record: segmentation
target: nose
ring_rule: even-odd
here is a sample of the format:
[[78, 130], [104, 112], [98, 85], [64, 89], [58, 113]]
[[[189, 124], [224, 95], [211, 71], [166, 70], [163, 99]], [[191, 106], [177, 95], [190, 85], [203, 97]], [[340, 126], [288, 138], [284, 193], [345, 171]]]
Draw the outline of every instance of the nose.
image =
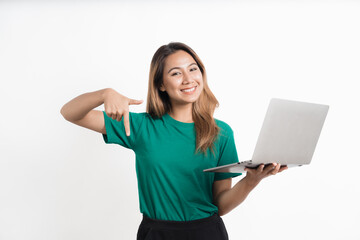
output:
[[190, 75], [186, 72], [184, 73], [183, 74], [183, 84], [189, 84], [194, 82], [194, 81]]

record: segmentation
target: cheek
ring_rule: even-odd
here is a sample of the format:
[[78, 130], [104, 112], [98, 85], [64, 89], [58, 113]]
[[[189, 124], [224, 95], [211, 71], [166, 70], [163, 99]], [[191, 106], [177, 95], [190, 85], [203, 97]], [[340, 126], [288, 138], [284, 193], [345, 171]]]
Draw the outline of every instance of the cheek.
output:
[[165, 84], [164, 85], [168, 92], [169, 91], [175, 91], [181, 84], [181, 80], [172, 79], [172, 81], [165, 82], [167, 83]]
[[203, 81], [202, 75], [200, 71], [199, 73], [198, 73], [193, 76], [194, 78], [195, 79], [200, 82], [202, 83]]
[[201, 85], [199, 89], [199, 94], [201, 94], [202, 93], [204, 88], [202, 82]]

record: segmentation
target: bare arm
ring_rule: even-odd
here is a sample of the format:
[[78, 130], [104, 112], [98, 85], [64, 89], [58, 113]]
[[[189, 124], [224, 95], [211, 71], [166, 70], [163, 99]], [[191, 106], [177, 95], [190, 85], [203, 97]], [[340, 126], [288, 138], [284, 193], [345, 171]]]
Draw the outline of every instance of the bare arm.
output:
[[260, 165], [257, 169], [247, 169], [247, 175], [235, 185], [231, 189], [231, 178], [218, 181], [214, 181], [213, 188], [214, 203], [218, 206], [219, 214], [221, 216], [226, 214], [235, 208], [244, 201], [249, 194], [260, 182], [264, 178], [268, 176], [276, 174], [288, 168], [286, 166], [282, 167], [278, 163], [277, 165], [273, 164], [266, 167], [264, 165]]
[[104, 94], [107, 89], [103, 89], [93, 92], [85, 93], [73, 99], [64, 105], [60, 111], [64, 118], [69, 121], [80, 126], [82, 126], [95, 131], [106, 134], [105, 126], [104, 121], [103, 115], [101, 111], [93, 110], [95, 108], [99, 106], [104, 103]]
[[130, 99], [120, 94], [114, 90], [110, 88], [100, 90], [83, 94], [73, 99], [64, 105], [60, 111], [64, 118], [69, 121], [80, 126], [96, 131], [100, 133], [106, 134], [105, 124], [103, 115], [102, 111], [94, 110], [93, 109], [103, 104], [104, 104], [106, 114], [110, 117], [119, 121], [120, 121], [124, 115], [124, 122], [127, 135], [130, 135], [129, 116], [129, 104], [138, 104], [142, 103], [142, 101]]
[[257, 184], [254, 185], [249, 183], [245, 176], [244, 178], [237, 183], [232, 189], [231, 187], [232, 179], [230, 178], [214, 182], [214, 189], [223, 189], [219, 193], [218, 190], [216, 196], [214, 191], [215, 200], [214, 198], [215, 205], [219, 206], [218, 207], [220, 217], [221, 216], [226, 214], [235, 208], [243, 202], [249, 194], [256, 186]]

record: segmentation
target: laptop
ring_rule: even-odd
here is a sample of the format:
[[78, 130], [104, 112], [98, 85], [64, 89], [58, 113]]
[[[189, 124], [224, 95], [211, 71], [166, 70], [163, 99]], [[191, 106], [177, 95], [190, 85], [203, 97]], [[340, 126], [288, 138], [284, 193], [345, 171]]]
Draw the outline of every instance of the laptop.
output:
[[222, 172], [239, 173], [244, 172], [244, 167], [255, 168], [261, 164], [279, 163], [289, 167], [300, 166], [310, 164], [326, 117], [330, 106], [321, 104], [309, 103], [282, 99], [272, 98], [270, 102], [257, 142], [253, 155], [251, 160], [216, 167], [203, 170], [205, 172]]

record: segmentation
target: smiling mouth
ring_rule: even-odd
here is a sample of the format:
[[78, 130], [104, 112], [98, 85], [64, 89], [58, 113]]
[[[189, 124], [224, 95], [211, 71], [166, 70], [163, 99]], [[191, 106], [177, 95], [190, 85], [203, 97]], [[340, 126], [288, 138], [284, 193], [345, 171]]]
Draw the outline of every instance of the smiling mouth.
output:
[[184, 89], [180, 91], [188, 93], [195, 91], [195, 90], [197, 86], [194, 87], [189, 89]]

